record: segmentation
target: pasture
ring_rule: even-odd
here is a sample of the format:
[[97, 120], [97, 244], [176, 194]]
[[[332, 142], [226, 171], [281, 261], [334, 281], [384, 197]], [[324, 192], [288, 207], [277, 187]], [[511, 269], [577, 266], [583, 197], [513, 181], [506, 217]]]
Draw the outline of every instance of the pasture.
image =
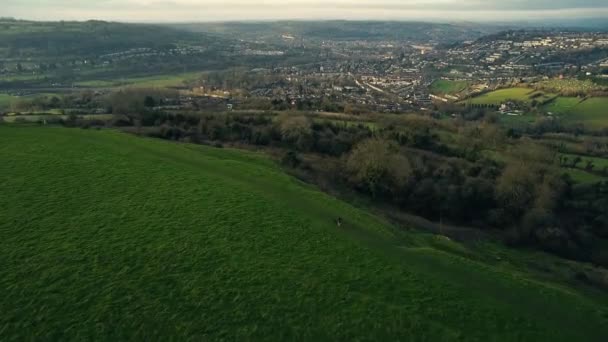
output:
[[552, 101], [547, 104], [544, 108], [548, 113], [555, 114], [565, 114], [569, 113], [572, 109], [578, 105], [582, 99], [575, 97], [557, 97]]
[[[44, 127], [0, 126], [0, 248], [0, 293], [0, 336], [2, 340], [167, 340], [496, 340], [601, 341], [608, 333], [606, 296], [591, 296], [562, 284], [539, 280], [527, 273], [514, 271], [508, 262], [510, 252], [500, 249], [502, 266], [491, 266], [478, 257], [469, 258], [466, 247], [444, 238], [398, 230], [384, 220], [323, 193], [286, 175], [271, 161], [259, 154], [140, 138], [116, 132]], [[334, 222], [338, 216], [345, 220], [341, 229]]]
[[541, 102], [547, 101], [556, 95], [546, 93], [528, 88], [507, 88], [505, 89], [501, 89], [489, 92], [465, 101], [468, 104], [500, 105], [508, 101], [512, 101], [530, 103], [534, 100]]
[[470, 84], [469, 82], [465, 81], [438, 80], [436, 80], [431, 84], [430, 89], [432, 93], [439, 94], [453, 94], [461, 92], [465, 90]]
[[568, 120], [572, 120], [583, 123], [585, 125], [591, 127], [608, 127], [608, 98], [603, 97], [601, 98], [590, 98], [580, 103], [575, 107], [571, 109], [566, 117]]
[[183, 87], [187, 82], [196, 80], [201, 73], [199, 72], [190, 72], [188, 73], [172, 74], [125, 78], [103, 79], [96, 79], [77, 82], [74, 84], [79, 87], [92, 88], [111, 88], [127, 86], [127, 87], [150, 88], [170, 88]]
[[606, 177], [598, 176], [600, 175], [590, 173], [580, 169], [562, 168], [562, 170], [565, 174], [569, 175], [574, 182], [581, 184], [595, 184], [606, 180]]
[[533, 91], [532, 89], [524, 88], [510, 88], [506, 89], [502, 89], [486, 93], [466, 101], [471, 104], [490, 104], [499, 105], [504, 102], [509, 100], [513, 100], [522, 101], [528, 98], [528, 97]]
[[583, 160], [582, 161], [578, 166], [580, 167], [584, 167], [587, 162], [588, 161], [592, 161], [594, 166], [595, 166], [595, 169], [600, 170], [604, 168], [608, 168], [608, 158], [602, 158], [583, 155], [571, 154], [561, 154], [561, 156], [566, 157], [570, 162], [579, 157]]
[[10, 108], [11, 104], [18, 99], [17, 97], [6, 94], [4, 94], [0, 93], [0, 109], [6, 109]]
[[582, 99], [570, 97], [560, 97], [546, 105], [544, 109], [548, 111], [559, 115], [565, 122], [574, 123], [580, 123], [589, 128], [601, 128], [608, 127], [608, 97], [597, 97], [585, 99]]
[[[594, 97], [585, 99], [576, 97], [565, 97], [528, 88], [509, 88], [493, 91], [467, 100], [463, 103], [470, 104], [492, 105], [498, 106], [509, 101], [516, 101], [531, 104], [534, 100], [539, 103], [544, 103], [543, 111], [558, 116], [568, 123], [580, 123], [590, 128], [601, 128], [608, 127], [608, 97]], [[514, 119], [507, 119], [507, 124], [514, 120], [518, 122], [522, 120], [516, 118]], [[534, 117], [528, 117], [522, 121], [529, 121]]]

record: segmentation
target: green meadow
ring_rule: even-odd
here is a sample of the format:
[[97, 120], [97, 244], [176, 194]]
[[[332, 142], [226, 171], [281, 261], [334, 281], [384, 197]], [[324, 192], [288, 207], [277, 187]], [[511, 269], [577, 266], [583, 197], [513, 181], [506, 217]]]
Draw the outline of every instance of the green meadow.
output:
[[590, 128], [601, 128], [608, 127], [608, 97], [596, 97], [583, 99], [572, 97], [559, 97], [546, 105], [544, 109], [547, 111], [558, 115], [567, 122], [574, 123], [580, 123]]
[[130, 87], [149, 88], [169, 88], [182, 87], [189, 81], [195, 80], [200, 76], [201, 72], [188, 72], [190, 73], [173, 74], [138, 77], [122, 78], [91, 80], [76, 82], [75, 85], [80, 87], [101, 88], [110, 88], [126, 86]]
[[582, 123], [587, 126], [593, 128], [608, 127], [608, 97], [603, 97], [601, 98], [590, 98], [581, 102], [576, 106], [568, 111], [565, 117], [566, 120], [570, 120]]
[[[544, 111], [558, 116], [567, 122], [572, 123], [580, 123], [590, 128], [601, 128], [608, 127], [608, 97], [594, 97], [585, 99], [576, 97], [569, 97], [557, 96], [553, 94], [527, 88], [510, 88], [493, 91], [464, 101], [468, 104], [472, 104], [499, 105], [508, 101], [520, 101], [526, 103], [530, 103], [534, 100], [541, 103], [546, 103], [543, 107]], [[509, 121], [521, 121], [516, 118]], [[525, 121], [531, 121], [526, 119], [521, 119]]]
[[6, 94], [4, 94], [0, 93], [0, 109], [6, 109], [10, 108], [11, 104], [18, 99], [17, 97]]
[[539, 101], [545, 100], [551, 97], [552, 95], [543, 93], [529, 88], [507, 88], [505, 89], [501, 89], [486, 93], [470, 99], [466, 101], [469, 104], [478, 104], [499, 105], [507, 101], [512, 101], [531, 102], [534, 98], [534, 94], [543, 94], [535, 98]]
[[[495, 246], [476, 250], [444, 238], [395, 228], [387, 221], [323, 193], [286, 175], [276, 164], [260, 154], [148, 139], [111, 131], [0, 125], [0, 294], [0, 340], [362, 340], [489, 341], [603, 341], [608, 334], [607, 296], [578, 289], [559, 281], [544, 279], [519, 267], [523, 259], [526, 266], [543, 259]], [[337, 217], [344, 219], [341, 228], [334, 223]], [[548, 266], [559, 259], [546, 257]]]
[[470, 83], [466, 81], [462, 81], [440, 80], [436, 80], [431, 84], [430, 88], [431, 92], [438, 94], [452, 94], [461, 92], [468, 87]]
[[554, 94], [532, 89], [530, 88], [517, 87], [513, 88], [509, 88], [492, 91], [467, 100], [466, 103], [471, 104], [476, 104], [499, 105], [509, 101], [517, 101], [526, 103], [530, 103], [535, 100], [538, 102], [543, 103], [556, 97], [556, 95]]
[[572, 97], [558, 97], [546, 105], [544, 109], [548, 112], [555, 114], [567, 114], [579, 104], [581, 100], [580, 98]]

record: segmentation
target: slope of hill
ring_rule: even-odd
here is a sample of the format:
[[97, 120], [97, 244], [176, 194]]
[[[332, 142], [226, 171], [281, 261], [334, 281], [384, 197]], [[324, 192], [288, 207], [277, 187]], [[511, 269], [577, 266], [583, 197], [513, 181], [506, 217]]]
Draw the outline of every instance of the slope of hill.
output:
[[201, 45], [208, 45], [219, 40], [205, 35], [181, 31], [161, 26], [138, 24], [129, 24], [99, 21], [75, 22], [41, 22], [6, 20], [0, 20], [0, 57], [17, 58], [25, 61], [24, 57], [37, 57], [50, 58], [54, 57], [67, 58], [83, 58], [138, 48], [164, 48], [182, 43]]
[[[134, 339], [217, 339], [398, 340], [506, 340], [599, 341], [608, 334], [608, 313], [604, 297], [591, 298], [568, 287], [538, 280], [463, 257], [462, 246], [444, 239], [399, 232], [383, 220], [322, 193], [287, 176], [269, 160], [252, 153], [151, 140], [109, 131], [87, 131], [74, 129], [0, 126], [0, 281], [0, 340], [49, 339], [129, 340]], [[335, 218], [342, 217], [345, 225], [336, 228]]]
[[206, 34], [182, 31], [163, 26], [143, 24], [132, 24], [98, 21], [76, 22], [38, 22], [0, 19], [0, 89], [19, 93], [24, 90], [43, 89], [72, 88], [81, 84], [90, 84], [95, 87], [122, 83], [123, 78], [137, 78], [155, 76], [169, 76], [194, 71], [223, 69], [228, 66], [243, 65], [258, 62], [247, 56], [226, 57], [225, 53], [233, 48], [233, 41]]

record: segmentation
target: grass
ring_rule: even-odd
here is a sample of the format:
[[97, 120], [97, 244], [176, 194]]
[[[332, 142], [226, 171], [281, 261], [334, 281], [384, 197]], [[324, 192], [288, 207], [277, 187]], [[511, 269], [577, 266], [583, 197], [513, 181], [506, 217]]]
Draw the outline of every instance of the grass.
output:
[[527, 88], [510, 88], [493, 91], [465, 101], [469, 104], [499, 105], [508, 101], [520, 101], [526, 103], [530, 103], [534, 100], [541, 103], [546, 103], [543, 107], [545, 111], [559, 116], [569, 123], [580, 123], [590, 128], [603, 128], [608, 127], [608, 97], [595, 97], [584, 100], [576, 97], [564, 97]]
[[511, 128], [524, 128], [529, 125], [535, 122], [538, 118], [537, 116], [528, 114], [518, 115], [511, 115], [502, 114], [500, 117], [500, 122], [504, 127]]
[[430, 88], [431, 92], [439, 94], [452, 94], [461, 92], [467, 88], [470, 84], [469, 82], [465, 81], [438, 80], [436, 80], [431, 84]]
[[569, 115], [565, 117], [566, 119], [582, 123], [587, 126], [595, 128], [608, 127], [608, 97], [604, 97], [600, 98], [590, 98], [580, 103], [570, 111]]
[[91, 80], [76, 82], [76, 86], [82, 87], [101, 88], [109, 88], [125, 86], [145, 88], [171, 88], [184, 86], [186, 82], [195, 80], [200, 74], [200, 72], [191, 72], [189, 73], [149, 76], [106, 80]]
[[528, 88], [514, 87], [516, 88], [509, 88], [492, 91], [467, 100], [466, 103], [471, 104], [500, 105], [509, 101], [517, 101], [526, 103], [530, 103], [535, 100], [540, 103], [544, 103], [550, 101], [557, 96], [554, 94]]
[[571, 177], [574, 182], [582, 184], [593, 184], [607, 180], [604, 177], [584, 171], [579, 169], [563, 168], [562, 170]]
[[595, 169], [599, 169], [600, 170], [605, 167], [608, 167], [608, 158], [602, 158], [583, 155], [569, 154], [561, 154], [564, 156], [568, 158], [569, 162], [573, 161], [577, 156], [579, 157], [584, 161], [578, 164], [579, 167], [583, 167], [586, 165], [586, 161], [591, 160], [595, 166]]
[[574, 97], [558, 97], [552, 101], [545, 106], [545, 110], [550, 113], [559, 115], [568, 113], [580, 103], [581, 99]]
[[559, 97], [545, 105], [545, 110], [558, 115], [567, 122], [572, 123], [580, 123], [590, 128], [601, 128], [608, 127], [608, 97], [598, 97], [585, 99], [581, 99], [573, 97]]
[[0, 93], [0, 109], [6, 109], [10, 108], [11, 104], [19, 98], [11, 95], [5, 94]]
[[[49, 121], [61, 119], [62, 120], [69, 120], [69, 115], [60, 114], [56, 113], [46, 114], [39, 114], [33, 113], [31, 114], [11, 115], [3, 117], [4, 122], [9, 123], [38, 123], [47, 120]], [[108, 121], [114, 118], [114, 114], [87, 114], [83, 115], [77, 115], [78, 119], [89, 120], [97, 120]]]
[[[423, 234], [398, 232], [383, 220], [322, 193], [287, 176], [275, 164], [258, 154], [139, 138], [115, 132], [56, 128], [0, 126], [0, 243], [0, 334], [3, 340], [96, 340], [169, 339], [222, 340], [502, 340], [601, 341], [608, 333], [608, 312], [604, 296], [593, 297], [563, 285], [540, 280], [507, 266], [496, 267], [468, 257], [466, 247], [446, 239]], [[339, 216], [344, 218], [344, 227], [338, 229], [332, 221]]]
[[[57, 93], [39, 93], [23, 96], [16, 96], [3, 93], [0, 93], [0, 110], [7, 110], [12, 109], [14, 103], [15, 105], [19, 101], [33, 100], [37, 98], [41, 98], [48, 97], [46, 98], [56, 97], [60, 98], [64, 95]], [[59, 109], [52, 109], [44, 112], [52, 112], [59, 113]], [[28, 111], [26, 111], [19, 111], [24, 113]]]
[[526, 88], [508, 88], [506, 89], [501, 89], [480, 95], [471, 99], [467, 100], [467, 103], [472, 104], [488, 104], [499, 105], [507, 101], [518, 101], [527, 102], [531, 101], [530, 96], [539, 92], [532, 89]]
[[568, 162], [571, 162], [578, 156], [582, 158], [582, 161], [578, 165], [578, 169], [567, 168], [563, 168], [572, 178], [575, 182], [580, 183], [589, 184], [601, 182], [607, 180], [607, 178], [597, 174], [587, 172], [583, 170], [587, 164], [587, 160], [592, 160], [594, 165], [594, 171], [602, 171], [606, 168], [608, 168], [608, 158], [603, 158], [593, 157], [581, 155], [569, 154], [561, 154], [568, 158]]

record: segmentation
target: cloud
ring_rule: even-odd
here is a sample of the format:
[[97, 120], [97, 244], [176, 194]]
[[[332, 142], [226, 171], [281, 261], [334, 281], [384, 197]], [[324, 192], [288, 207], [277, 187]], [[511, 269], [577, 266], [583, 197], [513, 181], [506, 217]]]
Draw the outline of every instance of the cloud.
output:
[[129, 21], [175, 21], [243, 20], [292, 19], [392, 19], [479, 20], [538, 19], [544, 17], [553, 18], [608, 17], [608, 1], [604, 0], [460, 0], [285, 0], [262, 0], [258, 1], [234, 0], [85, 0], [3, 0], [2, 15], [43, 20], [47, 19], [99, 19]]

